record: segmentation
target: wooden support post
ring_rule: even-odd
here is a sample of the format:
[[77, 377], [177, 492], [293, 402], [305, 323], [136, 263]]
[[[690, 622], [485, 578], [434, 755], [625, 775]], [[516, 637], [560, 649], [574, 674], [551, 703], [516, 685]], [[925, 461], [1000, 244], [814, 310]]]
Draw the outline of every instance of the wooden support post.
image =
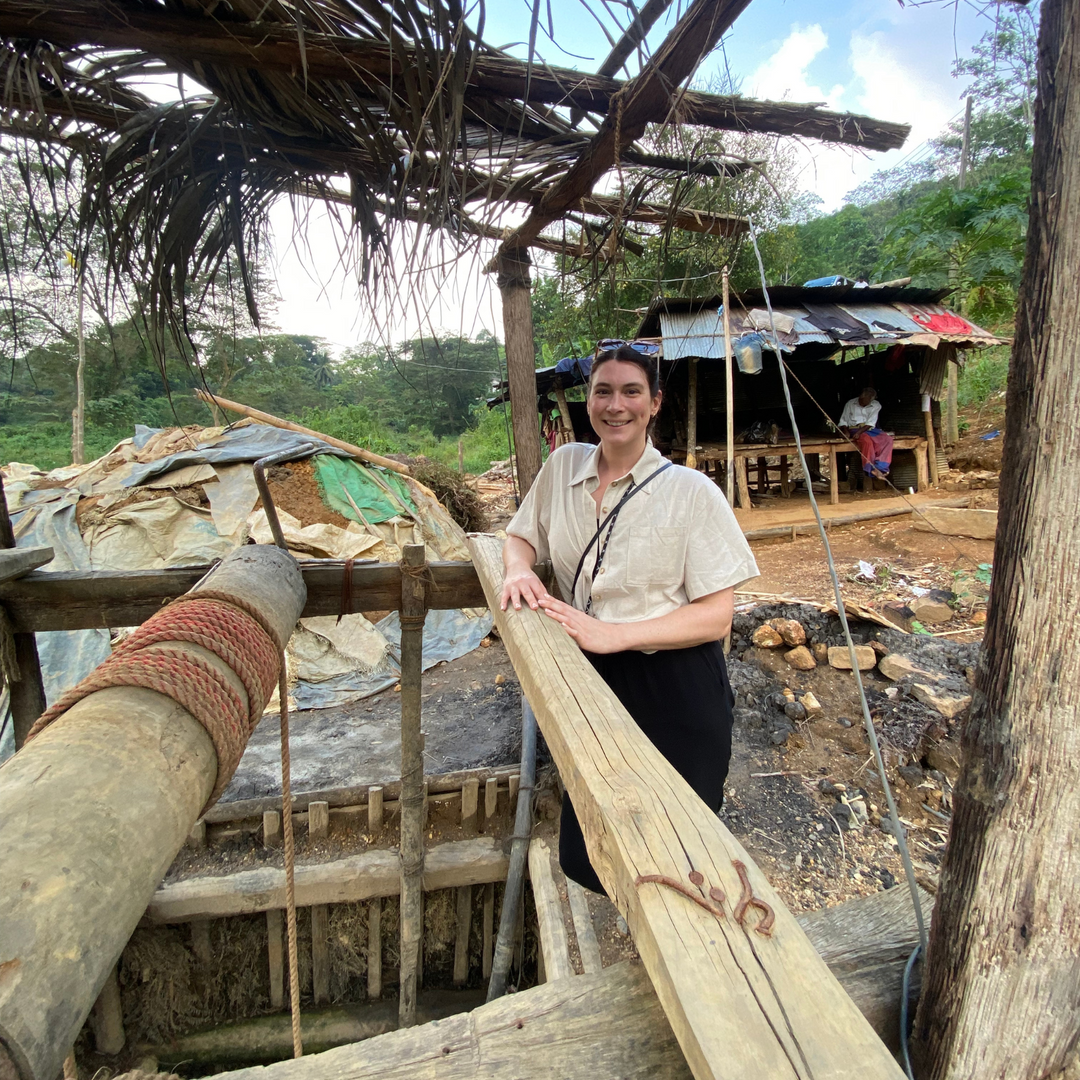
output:
[[[9, 685], [10, 701], [14, 739], [16, 750], [22, 747], [33, 724], [47, 707], [35, 637], [32, 633], [14, 633], [16, 667], [19, 673], [19, 679]], [[13, 527], [10, 519], [2, 477], [0, 477], [0, 549], [14, 549], [16, 545]]]
[[927, 450], [930, 480], [932, 486], [936, 487], [939, 480], [939, 475], [936, 450], [935, 436], [932, 417], [930, 394], [922, 394], [924, 424], [927, 443]]
[[92, 1024], [97, 1052], [109, 1055], [119, 1054], [123, 1050], [126, 1040], [123, 1017], [120, 990], [115, 966], [110, 972], [95, 1003], [92, 1015]]
[[737, 485], [739, 507], [748, 510], [752, 508], [752, 504], [749, 490], [747, 461], [745, 457], [739, 456], [734, 459], [735, 480]]
[[520, 774], [512, 774], [508, 779], [508, 815], [512, 820], [516, 814], [517, 798], [520, 783]]
[[947, 399], [945, 445], [954, 446], [959, 440], [958, 417], [958, 366], [950, 359], [947, 363]]
[[929, 458], [927, 446], [915, 447], [915, 455], [917, 475], [917, 491], [922, 492], [928, 490], [930, 484], [929, 471]]
[[400, 858], [401, 864], [399, 1026], [411, 1027], [415, 1022], [423, 928], [424, 812], [425, 807], [423, 757], [424, 738], [421, 728], [421, 685], [423, 630], [426, 610], [424, 575], [426, 560], [424, 544], [413, 544], [404, 546], [402, 563], [401, 652], [401, 733]]
[[484, 886], [482, 926], [482, 977], [485, 982], [491, 977], [494, 943], [494, 883], [489, 883]]
[[266, 810], [263, 814], [263, 846], [268, 849], [282, 847], [282, 824], [280, 812], [275, 810]]
[[283, 945], [283, 912], [279, 909], [266, 911], [266, 921], [268, 945], [267, 951], [269, 972], [270, 1002], [272, 1008], [279, 1009], [283, 1008], [285, 1000], [284, 990], [285, 982], [284, 952]]
[[381, 918], [382, 900], [377, 898], [368, 902], [367, 996], [372, 999], [380, 999], [382, 992], [382, 967]]
[[[143, 915], [155, 889], [200, 816], [218, 778], [218, 757], [207, 731], [189, 712], [161, 693], [138, 687], [114, 687], [93, 693], [77, 703], [4, 764], [0, 804], [0, 927], [18, 927], [20, 964], [0, 978], [0, 1030], [6, 1050], [20, 1062], [21, 1080], [54, 1080], [117, 959]], [[234, 550], [197, 588], [238, 597], [252, 607], [282, 641], [288, 639], [305, 602], [303, 579], [293, 558], [276, 547], [257, 545]], [[242, 682], [219, 658], [203, 649], [199, 658], [219, 671], [249, 708]], [[257, 716], [264, 703], [254, 702]]]
[[464, 987], [468, 980], [468, 948], [472, 914], [472, 886], [461, 886], [456, 891], [456, 913], [457, 919], [452, 980], [455, 987]]
[[[501, 612], [497, 602], [503, 578], [501, 543], [493, 537], [473, 536], [468, 543], [502, 639], [580, 818], [592, 866], [631, 927], [637, 948], [689, 1066], [699, 1080], [759, 1076], [790, 1079], [810, 1075], [846, 1075], [857, 1060], [861, 1077], [903, 1080], [895, 1060], [841, 988], [747, 852], [654, 747], [560, 626], [533, 610]], [[703, 875], [705, 889], [720, 889], [727, 898], [721, 919], [666, 885], [640, 880], [651, 873], [689, 884], [690, 872]], [[757, 907], [737, 923], [732, 908], [744, 889], [742, 873], [756, 897], [772, 911], [772, 924]]]
[[504, 335], [514, 448], [519, 493], [523, 497], [531, 487], [541, 467], [541, 460], [535, 370], [535, 348], [531, 302], [530, 257], [527, 247], [499, 254], [497, 278], [502, 300]]
[[498, 782], [497, 777], [489, 777], [485, 784], [484, 803], [484, 813], [485, 817], [484, 824], [485, 831], [490, 831], [497, 812]]
[[554, 391], [559, 408], [560, 420], [560, 425], [566, 437], [566, 442], [571, 442], [576, 441], [576, 435], [570, 415], [564, 389], [560, 386], [555, 386]]
[[463, 783], [461, 791], [462, 815], [461, 823], [465, 836], [475, 836], [478, 832], [478, 808], [479, 780], [474, 776], [469, 778]]
[[[789, 466], [788, 457], [785, 453], [780, 456], [780, 476], [781, 494], [783, 498], [790, 498], [791, 494], [791, 488], [789, 476]], [[809, 477], [806, 477], [807, 483], [811, 483]]]
[[316, 1005], [330, 1003], [329, 934], [329, 910], [327, 905], [315, 905], [311, 907], [312, 967], [313, 998]]
[[383, 802], [384, 788], [379, 785], [372, 785], [368, 790], [368, 830], [372, 835], [376, 834], [381, 830], [383, 823]]
[[834, 446], [830, 445], [829, 450], [830, 472], [830, 505], [839, 505], [839, 458], [837, 450]]
[[529, 847], [529, 872], [536, 909], [540, 942], [546, 976], [549, 981], [572, 976], [576, 973], [570, 961], [568, 940], [564, 920], [562, 902], [553, 877], [550, 848], [544, 839], [535, 836]]
[[696, 451], [697, 447], [697, 409], [698, 387], [698, 362], [697, 358], [690, 358], [688, 372], [687, 417], [687, 436], [686, 467], [696, 469], [697, 465]]
[[318, 800], [308, 803], [308, 834], [310, 840], [321, 840], [328, 838], [329, 826], [329, 802], [322, 800]]
[[[732, 467], [734, 458], [733, 353], [730, 332], [729, 301], [729, 271], [725, 266], [722, 277], [723, 328], [725, 347], [725, 401], [726, 423], [726, 495], [729, 503], [733, 508], [735, 504], [734, 493], [735, 473]], [[749, 499], [742, 506], [749, 507]]]
[[584, 889], [568, 877], [566, 884], [573, 923], [584, 974], [596, 973], [602, 969], [601, 956], [587, 897]]
[[205, 849], [207, 845], [206, 824], [205, 820], [199, 819], [192, 827], [185, 842], [185, 846], [193, 850], [201, 850]]

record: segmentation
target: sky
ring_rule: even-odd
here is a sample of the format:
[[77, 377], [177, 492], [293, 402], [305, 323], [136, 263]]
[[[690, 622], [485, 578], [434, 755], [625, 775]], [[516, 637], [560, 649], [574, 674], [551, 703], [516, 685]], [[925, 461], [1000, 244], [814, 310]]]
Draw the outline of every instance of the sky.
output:
[[[845, 194], [879, 170], [896, 164], [942, 130], [962, 109], [962, 83], [951, 77], [952, 66], [992, 26], [994, 4], [963, 0], [860, 0], [754, 0], [698, 71], [704, 83], [728, 75], [745, 96], [797, 102], [823, 102], [827, 108], [912, 124], [912, 132], [904, 148], [881, 155], [818, 143], [806, 143], [798, 149], [799, 186], [821, 198], [825, 213], [841, 207]], [[398, 342], [421, 332], [473, 335], [486, 328], [502, 338], [500, 299], [494, 283], [473, 259], [441, 269], [371, 310], [354, 278], [335, 268], [339, 239], [322, 211], [313, 208], [303, 224], [304, 244], [291, 243], [295, 220], [290, 206], [283, 202], [272, 212], [272, 234], [280, 305], [273, 319], [283, 332], [323, 336], [336, 354], [363, 341]], [[544, 2], [537, 51], [550, 64], [594, 71], [611, 46], [581, 0], [550, 0], [555, 40], [546, 34], [547, 6]], [[525, 56], [532, 0], [487, 0], [484, 39]], [[688, 0], [675, 0], [667, 16], [648, 36], [655, 48]], [[603, 11], [601, 0], [587, 0], [591, 9]]]

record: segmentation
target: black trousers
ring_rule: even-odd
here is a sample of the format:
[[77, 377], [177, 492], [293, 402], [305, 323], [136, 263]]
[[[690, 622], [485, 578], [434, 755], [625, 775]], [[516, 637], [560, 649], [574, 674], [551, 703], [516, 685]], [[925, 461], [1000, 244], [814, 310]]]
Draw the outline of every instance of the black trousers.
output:
[[[652, 654], [633, 651], [604, 655], [584, 654], [650, 740], [712, 810], [718, 811], [723, 801], [723, 789], [730, 763], [734, 697], [731, 691], [721, 642], [712, 642], [684, 649], [659, 651]], [[588, 858], [582, 831], [568, 793], [563, 797], [560, 838], [560, 863], [566, 876], [598, 894], [605, 892]]]

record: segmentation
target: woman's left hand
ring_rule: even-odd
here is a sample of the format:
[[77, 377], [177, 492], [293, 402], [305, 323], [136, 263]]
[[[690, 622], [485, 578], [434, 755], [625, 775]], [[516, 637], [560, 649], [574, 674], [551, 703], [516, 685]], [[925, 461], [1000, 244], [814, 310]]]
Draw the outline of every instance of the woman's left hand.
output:
[[618, 652], [624, 648], [620, 635], [620, 624], [603, 622], [553, 597], [549, 597], [540, 601], [540, 606], [548, 616], [560, 623], [582, 650], [593, 653], [602, 654]]

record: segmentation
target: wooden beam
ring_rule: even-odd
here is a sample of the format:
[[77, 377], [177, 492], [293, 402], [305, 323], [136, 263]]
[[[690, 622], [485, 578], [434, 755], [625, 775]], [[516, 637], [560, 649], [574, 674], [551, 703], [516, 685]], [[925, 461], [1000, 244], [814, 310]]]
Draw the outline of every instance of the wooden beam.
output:
[[[285, 876], [282, 868], [264, 867], [223, 876], [196, 877], [158, 886], [143, 917], [148, 924], [175, 923], [285, 908]], [[297, 866], [295, 874], [296, 904], [301, 907], [317, 904], [350, 903], [398, 895], [400, 888], [399, 860], [396, 851], [375, 849], [326, 863]], [[474, 839], [450, 842], [432, 848], [425, 859], [423, 887], [426, 891], [505, 880], [509, 859], [503, 843], [487, 836]]]
[[53, 559], [54, 551], [52, 547], [38, 546], [37, 547], [11, 548], [0, 547], [0, 584], [24, 576], [31, 571], [48, 563]]
[[541, 952], [547, 981], [575, 976], [575, 970], [570, 960], [568, 939], [564, 918], [564, 908], [554, 879], [551, 861], [551, 850], [546, 840], [535, 836], [529, 845], [528, 864], [536, 910]]
[[[665, 1012], [697, 1080], [754, 1075], [785, 1078], [847, 1074], [856, 1060], [862, 1077], [902, 1078], [893, 1058], [846, 995], [748, 854], [653, 746], [562, 628], [536, 611], [497, 611], [502, 578], [501, 543], [493, 537], [475, 536], [469, 541], [473, 559], [494, 611], [499, 630], [580, 819], [592, 862], [606, 890], [624, 915]], [[718, 888], [729, 898], [720, 919], [671, 888], [638, 880], [641, 875], [660, 874], [686, 885], [693, 870], [704, 876], [704, 889]], [[773, 909], [775, 923], [767, 936], [755, 911], [740, 926], [732, 909], [745, 888], [736, 863], [743, 864], [754, 894]]]
[[[751, 0], [693, 0], [689, 8], [637, 77], [625, 84], [616, 102], [610, 103], [607, 117], [588, 146], [565, 174], [545, 195], [526, 221], [503, 244], [500, 250], [504, 254], [525, 248], [537, 237], [545, 226], [560, 218], [590, 193], [597, 180], [615, 164], [622, 149], [641, 138], [649, 121], [665, 120], [673, 106], [673, 95]], [[657, 116], [657, 105], [663, 102], [663, 116]]]
[[566, 885], [576, 939], [584, 974], [600, 971], [602, 967], [600, 950], [585, 890], [573, 880], [566, 878]]
[[[0, 598], [17, 633], [139, 625], [168, 601], [184, 594], [208, 572], [208, 566], [160, 570], [79, 572], [34, 572], [0, 586]], [[471, 564], [460, 562], [430, 562], [427, 607], [434, 609], [485, 606], [486, 602]], [[352, 594], [356, 610], [398, 610], [401, 602], [400, 573], [397, 564], [358, 563], [352, 569]], [[301, 618], [340, 613], [344, 562], [340, 560], [305, 560], [299, 563], [308, 594]]]
[[635, 49], [643, 42], [650, 29], [670, 5], [671, 0], [647, 0], [640, 10], [636, 11], [630, 25], [597, 70], [598, 75], [614, 77]]

